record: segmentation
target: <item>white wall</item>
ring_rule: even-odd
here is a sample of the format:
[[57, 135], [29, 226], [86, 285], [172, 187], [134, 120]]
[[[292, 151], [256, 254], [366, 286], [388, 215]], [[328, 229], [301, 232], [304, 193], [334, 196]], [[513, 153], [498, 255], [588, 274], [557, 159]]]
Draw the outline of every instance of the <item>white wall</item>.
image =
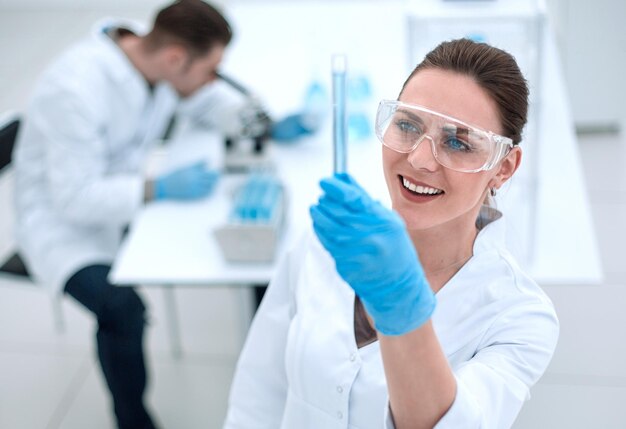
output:
[[[552, 22], [557, 35], [574, 121], [580, 126], [605, 126], [622, 125], [622, 129], [626, 129], [626, 86], [623, 82], [623, 76], [626, 69], [626, 28], [623, 23], [626, 13], [626, 1], [618, 0], [547, 0]], [[143, 11], [155, 11], [170, 0], [0, 0], [0, 12], [15, 10], [32, 10], [40, 13], [46, 10], [59, 12], [63, 10], [106, 11], [108, 14], [132, 10]], [[216, 4], [221, 5], [245, 2], [260, 2], [273, 0], [211, 0]], [[380, 2], [385, 0], [368, 0], [369, 3]], [[281, 0], [288, 4], [294, 1]]]
[[0, 10], [34, 10], [73, 9], [84, 9], [98, 10], [107, 9], [105, 10], [116, 9], [125, 10], [142, 9], [147, 7], [155, 9], [168, 2], [167, 0], [0, 0]]
[[626, 84], [624, 84], [624, 70], [626, 70], [626, 28], [623, 23], [626, 16], [626, 2], [619, 0], [595, 0], [591, 2], [584, 0], [550, 0], [549, 5], [559, 42], [565, 76], [575, 123], [581, 127], [597, 126], [609, 128], [614, 125], [621, 125], [621, 130], [626, 130]]

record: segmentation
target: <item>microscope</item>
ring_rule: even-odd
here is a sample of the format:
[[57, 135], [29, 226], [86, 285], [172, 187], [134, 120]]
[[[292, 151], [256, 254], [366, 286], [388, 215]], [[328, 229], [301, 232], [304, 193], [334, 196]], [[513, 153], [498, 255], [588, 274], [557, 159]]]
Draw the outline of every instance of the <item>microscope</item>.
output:
[[224, 169], [230, 173], [245, 173], [239, 176], [242, 182], [233, 192], [231, 209], [226, 222], [213, 230], [214, 234], [225, 260], [234, 263], [269, 263], [273, 261], [283, 227], [287, 204], [285, 190], [279, 179], [275, 174], [269, 151], [269, 142], [273, 122], [260, 103], [248, 89], [233, 79], [221, 73], [217, 73], [217, 77], [233, 88], [243, 96], [246, 102], [245, 107], [238, 112], [240, 122], [244, 126], [235, 136], [225, 135]]
[[216, 73], [217, 78], [225, 82], [245, 97], [248, 107], [239, 112], [241, 121], [245, 124], [241, 135], [235, 136], [225, 136], [225, 145], [224, 168], [229, 172], [246, 172], [271, 168], [271, 162], [268, 152], [268, 142], [271, 134], [272, 120], [263, 108], [257, 98], [244, 86], [232, 78], [222, 73]]

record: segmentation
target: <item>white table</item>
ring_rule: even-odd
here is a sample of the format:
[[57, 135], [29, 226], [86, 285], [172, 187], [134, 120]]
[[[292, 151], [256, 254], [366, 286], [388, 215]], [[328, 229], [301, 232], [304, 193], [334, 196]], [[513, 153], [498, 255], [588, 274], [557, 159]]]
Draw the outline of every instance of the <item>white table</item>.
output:
[[[275, 264], [251, 263], [230, 263], [225, 260], [213, 235], [213, 229], [225, 224], [232, 204], [232, 193], [246, 179], [244, 174], [225, 174], [220, 179], [214, 193], [204, 200], [192, 202], [155, 202], [147, 204], [133, 221], [108, 278], [115, 284], [164, 287], [168, 327], [172, 351], [176, 357], [182, 352], [173, 291], [173, 286], [206, 287], [242, 287], [242, 330], [246, 332], [252, 312], [250, 298], [245, 288], [270, 283]], [[323, 136], [331, 134], [328, 126], [315, 138], [305, 139], [294, 145], [270, 145], [269, 152], [286, 190], [288, 201], [287, 215], [276, 258], [303, 233], [310, 223], [308, 207], [317, 200], [319, 179], [330, 174], [332, 170], [332, 147]], [[223, 157], [222, 141], [214, 134], [199, 129], [185, 129], [170, 146], [167, 164], [169, 168], [197, 159], [208, 159], [216, 166]], [[351, 164], [357, 175], [369, 178], [362, 181], [384, 200], [385, 183], [376, 179], [382, 175], [380, 163], [375, 161], [380, 155], [380, 145], [372, 140], [350, 147]]]
[[[267, 285], [272, 274], [273, 266], [266, 264], [230, 264], [225, 261], [212, 234], [213, 229], [225, 222], [230, 206], [230, 194], [233, 188], [242, 181], [242, 177], [222, 177], [212, 196], [203, 201], [186, 203], [162, 202], [148, 204], [134, 220], [110, 274], [110, 279], [113, 283], [149, 286], [161, 286], [165, 295], [166, 319], [173, 355], [178, 358], [182, 351], [174, 291], [173, 286], [200, 286], [204, 287], [241, 286]], [[241, 329], [245, 334], [253, 311], [249, 292], [242, 289], [240, 294], [242, 309]]]

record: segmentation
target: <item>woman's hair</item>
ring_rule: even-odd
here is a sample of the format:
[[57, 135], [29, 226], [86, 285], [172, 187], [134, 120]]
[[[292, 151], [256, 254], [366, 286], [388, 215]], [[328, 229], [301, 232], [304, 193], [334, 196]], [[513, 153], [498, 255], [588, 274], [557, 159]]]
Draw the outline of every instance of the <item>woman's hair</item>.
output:
[[229, 24], [222, 14], [212, 6], [201, 0], [178, 0], [158, 12], [152, 30], [144, 38], [151, 49], [157, 49], [171, 43], [181, 44], [194, 56], [200, 56], [204, 55], [217, 44], [225, 46], [232, 40], [232, 30]]
[[502, 50], [483, 43], [478, 43], [465, 38], [443, 42], [426, 55], [423, 61], [416, 66], [402, 87], [401, 94], [412, 77], [421, 70], [430, 69], [440, 69], [459, 73], [473, 78], [479, 86], [483, 88], [496, 103], [499, 114], [504, 136], [511, 138], [514, 144], [519, 144], [522, 137], [522, 131], [527, 120], [529, 90], [526, 81], [519, 68], [513, 56]]

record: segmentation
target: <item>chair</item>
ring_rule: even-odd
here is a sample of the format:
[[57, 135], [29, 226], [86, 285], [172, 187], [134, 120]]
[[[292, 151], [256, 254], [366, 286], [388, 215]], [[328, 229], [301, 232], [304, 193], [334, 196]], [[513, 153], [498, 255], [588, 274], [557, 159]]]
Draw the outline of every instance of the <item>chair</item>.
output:
[[[12, 234], [12, 209], [13, 205], [11, 196], [13, 191], [12, 183], [13, 178], [11, 162], [13, 149], [19, 128], [21, 118], [15, 113], [10, 113], [0, 117], [0, 202], [0, 207], [2, 211], [0, 230], [9, 232], [0, 234], [0, 279], [8, 280], [15, 284], [22, 284], [33, 287], [37, 286], [32, 279], [24, 263], [15, 249], [15, 245], [10, 238]], [[50, 297], [55, 327], [58, 333], [64, 332], [65, 326], [61, 303], [61, 295], [55, 294]]]

